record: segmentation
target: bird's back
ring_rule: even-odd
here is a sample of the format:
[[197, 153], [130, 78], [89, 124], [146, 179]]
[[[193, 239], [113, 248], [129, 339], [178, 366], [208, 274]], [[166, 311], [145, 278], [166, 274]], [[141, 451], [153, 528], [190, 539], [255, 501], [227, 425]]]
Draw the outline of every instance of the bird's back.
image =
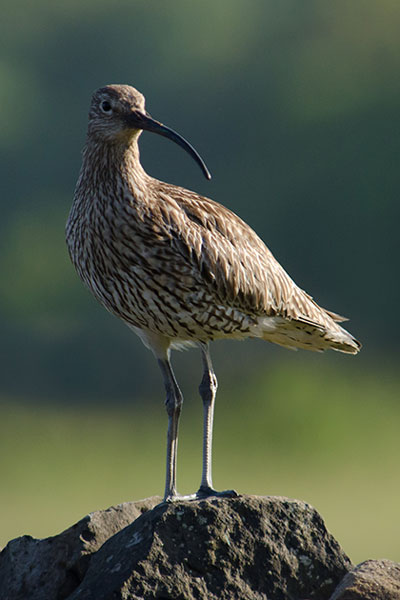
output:
[[[281, 266], [264, 243], [252, 229], [234, 213], [222, 205], [182, 188], [152, 180], [153, 193], [158, 196], [161, 220], [170, 227], [171, 242], [179, 252], [189, 257], [195, 271], [201, 277], [198, 281], [199, 289], [207, 290], [213, 306], [220, 306], [237, 311], [246, 316], [247, 335], [259, 337], [289, 347], [298, 347], [315, 350], [331, 348], [355, 354], [361, 345], [337, 323], [344, 320], [344, 318], [319, 306], [308, 294], [298, 287]], [[224, 337], [223, 332], [215, 332], [215, 337]]]

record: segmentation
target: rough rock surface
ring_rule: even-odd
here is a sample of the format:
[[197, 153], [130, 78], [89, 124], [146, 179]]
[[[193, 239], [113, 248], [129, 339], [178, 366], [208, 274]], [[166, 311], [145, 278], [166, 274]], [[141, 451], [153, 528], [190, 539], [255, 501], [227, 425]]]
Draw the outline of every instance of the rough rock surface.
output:
[[12, 540], [0, 554], [0, 600], [65, 600], [80, 583], [87, 569], [91, 557], [102, 545], [106, 540], [131, 523], [144, 512], [152, 508], [160, 502], [161, 498], [156, 497], [137, 502], [129, 502], [101, 511], [91, 513], [57, 536], [44, 539], [36, 539], [27, 535]]
[[335, 588], [352, 566], [349, 560], [332, 536], [328, 533], [320, 516], [310, 505], [299, 501], [276, 497], [241, 496], [236, 498], [214, 498], [157, 505], [153, 510], [148, 510], [159, 500], [153, 499], [137, 503], [128, 503], [90, 515], [58, 536], [44, 540], [35, 540], [27, 536], [11, 541], [0, 555], [0, 600], [146, 600], [150, 599], [179, 600], [205, 599], [212, 600], [236, 599], [273, 600], [328, 600]]
[[330, 600], [400, 600], [400, 564], [384, 559], [379, 560], [369, 560], [364, 562], [359, 565], [352, 571], [346, 575], [332, 596]]

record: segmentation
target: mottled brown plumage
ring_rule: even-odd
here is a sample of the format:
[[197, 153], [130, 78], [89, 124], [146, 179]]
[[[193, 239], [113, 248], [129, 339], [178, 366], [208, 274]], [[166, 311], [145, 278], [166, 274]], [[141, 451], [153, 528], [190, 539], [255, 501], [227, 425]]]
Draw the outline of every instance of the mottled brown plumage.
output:
[[314, 300], [294, 283], [253, 230], [227, 208], [186, 189], [158, 181], [144, 171], [139, 161], [138, 139], [142, 129], [165, 135], [185, 148], [199, 164], [208, 177], [207, 169], [193, 148], [177, 134], [152, 119], [145, 111], [143, 95], [130, 86], [111, 85], [94, 92], [90, 110], [87, 141], [83, 155], [83, 162], [67, 227], [67, 240], [71, 258], [82, 280], [105, 307], [128, 324], [154, 353], [159, 362], [166, 386], [169, 423], [167, 465], [166, 500], [176, 497], [175, 483], [177, 430], [182, 397], [173, 375], [169, 360], [170, 348], [198, 344], [202, 349], [204, 373], [201, 389], [205, 410], [205, 428], [203, 474], [200, 493], [213, 493], [211, 479], [211, 430], [216, 384], [207, 344], [214, 339], [257, 337], [288, 347], [321, 351], [329, 348], [352, 354], [359, 352], [360, 344], [338, 324], [343, 318], [318, 306]]

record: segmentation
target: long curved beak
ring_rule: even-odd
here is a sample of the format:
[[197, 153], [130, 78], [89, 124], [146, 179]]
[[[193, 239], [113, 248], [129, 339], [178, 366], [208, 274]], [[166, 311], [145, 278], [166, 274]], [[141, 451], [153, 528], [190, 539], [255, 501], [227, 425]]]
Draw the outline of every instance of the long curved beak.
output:
[[189, 154], [190, 154], [200, 167], [205, 177], [209, 180], [211, 179], [211, 175], [204, 162], [200, 156], [191, 144], [175, 131], [157, 121], [148, 115], [139, 111], [132, 111], [127, 118], [127, 124], [131, 127], [156, 133], [165, 137], [173, 141], [184, 149]]

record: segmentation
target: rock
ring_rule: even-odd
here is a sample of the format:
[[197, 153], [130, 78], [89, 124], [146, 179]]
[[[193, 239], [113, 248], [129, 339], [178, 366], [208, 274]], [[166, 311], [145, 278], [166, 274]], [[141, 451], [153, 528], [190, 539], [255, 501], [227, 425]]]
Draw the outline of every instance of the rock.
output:
[[384, 559], [379, 560], [368, 560], [355, 567], [353, 571], [349, 572], [344, 578], [335, 591], [330, 600], [400, 600], [400, 564]]
[[90, 515], [57, 537], [38, 540], [25, 536], [9, 543], [0, 556], [0, 599], [5, 600], [147, 600], [156, 598], [160, 600], [233, 600], [237, 599], [262, 600], [327, 600], [352, 565], [335, 540], [327, 531], [319, 514], [305, 502], [276, 497], [241, 496], [236, 498], [214, 498], [157, 505], [153, 510], [148, 510], [159, 501], [153, 498], [139, 503], [128, 503]]
[[59, 535], [41, 540], [35, 539], [27, 535], [10, 541], [0, 554], [0, 600], [64, 600], [80, 583], [87, 569], [91, 555], [97, 551], [106, 540], [128, 525], [144, 512], [152, 508], [160, 502], [161, 498], [155, 497], [137, 502], [129, 502], [101, 511], [93, 512]]

